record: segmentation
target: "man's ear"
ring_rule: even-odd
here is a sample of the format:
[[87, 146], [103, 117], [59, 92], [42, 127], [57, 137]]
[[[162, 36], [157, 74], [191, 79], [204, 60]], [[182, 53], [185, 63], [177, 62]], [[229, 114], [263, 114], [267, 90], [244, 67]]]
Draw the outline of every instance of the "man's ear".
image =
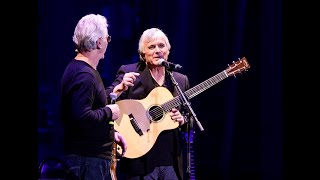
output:
[[101, 49], [101, 44], [102, 40], [103, 39], [99, 38], [96, 43], [96, 47], [97, 45], [96, 49]]
[[141, 58], [139, 59], [141, 60], [142, 57], [143, 60], [142, 61], [145, 61], [145, 53], [142, 53], [141, 51], [140, 55]]

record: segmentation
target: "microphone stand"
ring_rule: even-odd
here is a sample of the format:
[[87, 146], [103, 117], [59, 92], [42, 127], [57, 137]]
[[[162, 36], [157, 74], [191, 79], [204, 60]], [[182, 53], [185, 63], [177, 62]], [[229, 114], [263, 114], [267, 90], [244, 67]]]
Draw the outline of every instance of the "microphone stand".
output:
[[192, 128], [193, 130], [193, 123], [195, 120], [198, 126], [201, 131], [205, 131], [204, 130], [195, 113], [193, 110], [189, 101], [185, 95], [182, 91], [178, 84], [173, 75], [172, 69], [166, 67], [166, 69], [177, 91], [181, 101], [182, 101], [183, 106], [187, 108], [189, 120], [187, 120], [187, 131], [188, 135], [187, 148], [187, 169], [188, 179], [190, 179], [191, 173], [191, 163], [190, 138], [190, 134]]

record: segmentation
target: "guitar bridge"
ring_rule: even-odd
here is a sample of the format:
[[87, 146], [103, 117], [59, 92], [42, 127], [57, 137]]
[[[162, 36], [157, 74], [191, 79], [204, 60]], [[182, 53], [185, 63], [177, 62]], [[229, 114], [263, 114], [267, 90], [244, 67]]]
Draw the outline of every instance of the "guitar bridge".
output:
[[129, 114], [130, 122], [132, 125], [135, 131], [141, 136], [144, 134], [142, 132], [141, 129], [137, 123], [135, 118], [134, 118], [132, 114]]

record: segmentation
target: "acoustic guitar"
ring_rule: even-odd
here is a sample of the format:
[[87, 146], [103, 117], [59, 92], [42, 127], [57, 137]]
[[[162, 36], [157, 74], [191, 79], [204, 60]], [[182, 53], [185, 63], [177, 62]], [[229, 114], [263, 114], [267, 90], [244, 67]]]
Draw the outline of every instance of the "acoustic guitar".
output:
[[[162, 131], [177, 128], [179, 123], [171, 120], [168, 112], [173, 108], [180, 106], [182, 103], [179, 96], [173, 97], [170, 91], [163, 87], [156, 87], [150, 92], [146, 98], [139, 100], [129, 99], [116, 101], [120, 109], [120, 115], [118, 119], [114, 121], [114, 128], [126, 139], [127, 145], [127, 150], [123, 157], [132, 158], [137, 158], [147, 153], [153, 146], [157, 138]], [[226, 69], [221, 72], [190, 89], [185, 92], [186, 97], [190, 99], [230, 76], [234, 76], [240, 72], [247, 71], [250, 66], [245, 57], [244, 57], [229, 65]]]

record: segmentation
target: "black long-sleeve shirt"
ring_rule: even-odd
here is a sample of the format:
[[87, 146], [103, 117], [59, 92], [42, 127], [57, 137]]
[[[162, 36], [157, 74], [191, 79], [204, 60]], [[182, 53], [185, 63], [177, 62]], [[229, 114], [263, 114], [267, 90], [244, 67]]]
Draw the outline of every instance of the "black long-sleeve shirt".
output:
[[107, 96], [103, 82], [98, 71], [94, 69], [88, 64], [86, 62], [73, 59], [65, 69], [61, 82], [61, 118], [64, 123], [64, 149], [66, 154], [76, 154], [81, 156], [98, 157], [98, 158], [111, 159], [112, 144], [114, 140], [114, 131], [108, 124], [112, 117], [112, 113], [110, 108], [106, 107], [107, 101]]

